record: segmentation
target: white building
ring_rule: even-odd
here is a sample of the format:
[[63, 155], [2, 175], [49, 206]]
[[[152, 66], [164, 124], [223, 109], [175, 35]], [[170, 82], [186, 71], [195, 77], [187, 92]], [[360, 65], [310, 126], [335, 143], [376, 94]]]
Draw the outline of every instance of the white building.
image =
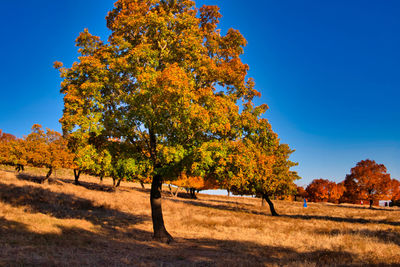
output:
[[384, 207], [389, 207], [391, 202], [393, 201], [390, 200], [379, 200], [379, 206]]

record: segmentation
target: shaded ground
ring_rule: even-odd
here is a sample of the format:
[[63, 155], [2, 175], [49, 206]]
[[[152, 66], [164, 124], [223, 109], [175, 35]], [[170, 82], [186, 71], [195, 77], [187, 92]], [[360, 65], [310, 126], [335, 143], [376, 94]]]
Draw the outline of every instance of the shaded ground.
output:
[[261, 208], [259, 199], [218, 197], [199, 195], [199, 199], [173, 198], [166, 192], [164, 196], [164, 211], [167, 227], [176, 239], [174, 243], [166, 245], [152, 241], [152, 228], [149, 208], [148, 189], [143, 189], [138, 185], [127, 184], [115, 192], [106, 189], [112, 188], [110, 181], [98, 186], [95, 178], [84, 179], [81, 186], [74, 186], [72, 177], [59, 177], [52, 183], [45, 185], [37, 183], [41, 175], [27, 174], [15, 176], [12, 172], [0, 172], [0, 265], [9, 266], [33, 265], [64, 266], [238, 266], [400, 266], [400, 211], [395, 209], [383, 211], [309, 203], [309, 209], [302, 209], [301, 204], [279, 201], [275, 203], [282, 216], [275, 218], [269, 215], [268, 208]]

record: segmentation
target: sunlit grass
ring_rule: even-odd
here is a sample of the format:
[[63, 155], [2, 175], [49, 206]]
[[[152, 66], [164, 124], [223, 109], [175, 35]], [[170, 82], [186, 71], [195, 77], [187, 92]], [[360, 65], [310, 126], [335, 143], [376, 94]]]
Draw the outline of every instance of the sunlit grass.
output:
[[116, 191], [112, 189], [112, 181], [106, 178], [101, 186], [97, 178], [84, 175], [81, 179], [83, 186], [74, 186], [72, 171], [60, 170], [49, 184], [36, 183], [47, 173], [45, 169], [28, 168], [23, 175], [16, 174], [9, 167], [3, 167], [0, 176], [0, 265], [128, 265], [159, 266], [165, 263], [172, 266], [203, 265], [243, 265], [247, 266], [276, 265], [308, 266], [331, 265], [400, 264], [400, 210], [396, 208], [386, 208], [371, 210], [363, 206], [346, 204], [338, 205], [319, 203], [309, 203], [309, 208], [304, 208], [300, 202], [274, 201], [280, 217], [271, 217], [267, 207], [262, 207], [260, 199], [199, 195], [199, 199], [172, 198], [167, 191], [164, 195], [163, 208], [166, 227], [177, 241], [169, 245], [160, 244], [151, 240], [152, 230], [148, 185], [146, 190], [142, 190], [139, 184], [125, 183]]

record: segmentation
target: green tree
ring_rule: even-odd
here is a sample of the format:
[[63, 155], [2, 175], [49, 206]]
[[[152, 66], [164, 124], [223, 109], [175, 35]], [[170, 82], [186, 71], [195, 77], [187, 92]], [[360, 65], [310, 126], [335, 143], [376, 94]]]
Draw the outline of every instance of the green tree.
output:
[[[55, 67], [60, 68], [62, 77], [61, 92], [65, 94], [64, 101], [63, 129], [66, 134], [72, 134], [77, 131], [95, 131], [96, 135], [106, 136], [110, 140], [116, 139], [112, 146], [129, 147], [119, 159], [112, 157], [117, 166], [145, 166], [134, 171], [134, 175], [152, 170], [152, 183], [150, 197], [154, 234], [155, 239], [168, 243], [172, 238], [165, 228], [161, 205], [161, 186], [164, 178], [171, 180], [184, 173], [190, 177], [203, 177], [207, 179], [218, 179], [219, 162], [213, 161], [212, 153], [228, 153], [230, 144], [250, 136], [254, 138], [259, 130], [258, 124], [267, 125], [258, 118], [266, 109], [266, 104], [255, 108], [251, 100], [260, 94], [254, 89], [254, 80], [245, 78], [249, 67], [241, 62], [240, 56], [247, 42], [238, 31], [231, 29], [224, 35], [216, 28], [221, 16], [217, 6], [204, 6], [196, 9], [194, 2], [189, 0], [119, 0], [107, 17], [107, 25], [111, 32], [107, 44], [85, 30], [76, 40], [81, 55], [71, 68], [62, 68], [62, 63], [56, 63]], [[265, 134], [263, 138], [268, 139], [272, 134]], [[268, 126], [264, 131], [272, 132]], [[127, 170], [122, 167], [122, 174]], [[256, 152], [254, 145], [251, 151]]]

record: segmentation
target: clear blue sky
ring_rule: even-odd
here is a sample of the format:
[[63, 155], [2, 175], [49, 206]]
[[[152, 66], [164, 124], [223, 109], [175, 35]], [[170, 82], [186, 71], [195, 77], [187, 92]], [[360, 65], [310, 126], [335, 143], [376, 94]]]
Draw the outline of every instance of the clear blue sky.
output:
[[[196, 5], [215, 4], [220, 5], [223, 16], [220, 26], [224, 32], [230, 27], [239, 29], [249, 42], [242, 60], [250, 65], [249, 76], [254, 77], [262, 96], [258, 103], [266, 103], [271, 107], [266, 116], [283, 142], [287, 143], [296, 150], [291, 159], [300, 163], [296, 169], [303, 178], [297, 184], [306, 185], [314, 178], [326, 178], [337, 182], [343, 180], [345, 176], [358, 161], [369, 158], [385, 164], [393, 178], [400, 178], [400, 109], [398, 103], [400, 99], [400, 2], [395, 0], [378, 1], [358, 0], [330, 0], [325, 1], [287, 0], [283, 1], [271, 0], [200, 0]], [[60, 78], [52, 66], [54, 61], [59, 60], [70, 66], [77, 56], [74, 41], [80, 31], [87, 27], [94, 34], [106, 39], [108, 35], [104, 17], [113, 6], [113, 0], [67, 0], [63, 1], [45, 0], [2, 1], [0, 61], [0, 129], [21, 137], [29, 132], [32, 124], [37, 123], [49, 128], [60, 130], [59, 119], [62, 113], [62, 97], [59, 93]]]

